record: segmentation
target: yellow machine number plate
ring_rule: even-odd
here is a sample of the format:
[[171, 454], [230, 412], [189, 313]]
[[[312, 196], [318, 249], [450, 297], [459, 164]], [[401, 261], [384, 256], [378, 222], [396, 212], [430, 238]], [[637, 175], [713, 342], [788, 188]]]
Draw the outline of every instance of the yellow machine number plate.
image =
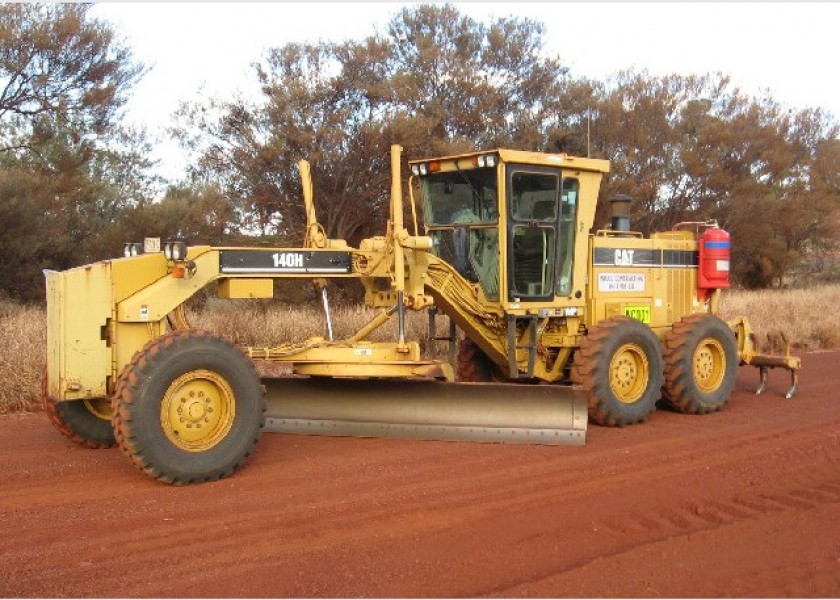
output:
[[636, 319], [646, 324], [650, 324], [651, 320], [651, 309], [649, 305], [643, 305], [639, 306], [624, 306], [624, 313], [625, 315]]

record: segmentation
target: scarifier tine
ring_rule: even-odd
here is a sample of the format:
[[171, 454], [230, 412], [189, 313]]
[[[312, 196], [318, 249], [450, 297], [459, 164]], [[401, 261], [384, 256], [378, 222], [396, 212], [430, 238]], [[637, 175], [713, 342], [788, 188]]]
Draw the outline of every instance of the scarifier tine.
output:
[[475, 383], [446, 383], [423, 380], [402, 380], [291, 377], [265, 380], [267, 406], [266, 431], [359, 437], [388, 437], [433, 440], [460, 440], [557, 445], [581, 445], [585, 442], [588, 415], [585, 393], [578, 387], [554, 385], [533, 385], [524, 390], [517, 384]]
[[792, 399], [796, 392], [798, 388], [799, 377], [798, 376], [798, 371], [795, 369], [790, 369], [791, 375], [791, 386], [786, 393], [785, 396], [786, 399]]
[[790, 344], [786, 345], [784, 355], [778, 355], [758, 354], [755, 336], [746, 317], [740, 317], [729, 321], [729, 325], [736, 337], [741, 364], [753, 366], [759, 369], [760, 382], [755, 394], [760, 395], [768, 388], [768, 370], [778, 368], [787, 370], [791, 376], [791, 385], [785, 393], [785, 399], [792, 399], [797, 391], [799, 378], [798, 372], [801, 367], [801, 357], [790, 355]]
[[768, 368], [763, 366], [759, 368], [760, 382], [758, 387], [756, 390], [755, 395], [760, 395], [766, 390], [768, 381]]

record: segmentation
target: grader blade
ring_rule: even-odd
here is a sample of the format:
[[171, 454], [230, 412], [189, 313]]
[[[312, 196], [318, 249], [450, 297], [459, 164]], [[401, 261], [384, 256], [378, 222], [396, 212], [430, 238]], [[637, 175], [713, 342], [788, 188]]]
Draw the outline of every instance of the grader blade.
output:
[[582, 390], [568, 386], [465, 383], [448, 383], [425, 380], [399, 380], [290, 377], [281, 379], [265, 379], [267, 408], [266, 431], [338, 436], [403, 438], [431, 440], [454, 440], [561, 445], [584, 445], [588, 417], [586, 398]]

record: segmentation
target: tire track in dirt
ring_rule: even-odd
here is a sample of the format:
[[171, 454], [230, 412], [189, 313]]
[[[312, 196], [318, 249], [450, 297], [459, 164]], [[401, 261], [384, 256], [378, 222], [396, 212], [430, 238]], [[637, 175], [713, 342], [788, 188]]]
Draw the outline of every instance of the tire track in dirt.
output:
[[617, 430], [591, 426], [587, 446], [581, 448], [265, 436], [249, 464], [233, 478], [199, 486], [175, 489], [144, 478], [116, 452], [72, 449], [51, 430], [42, 414], [0, 421], [0, 517], [0, 596], [516, 596], [797, 595], [839, 595], [837, 532], [824, 524], [840, 521], [840, 407], [811, 390], [837, 389], [840, 352], [829, 356], [807, 356], [800, 395], [792, 403], [770, 396], [756, 399], [742, 380], [756, 375], [743, 369], [731, 404], [723, 412], [696, 418], [661, 409], [640, 426]]
[[[398, 527], [401, 521], [423, 524], [422, 530], [428, 533], [436, 528], [430, 526], [435, 519], [415, 509], [405, 509], [383, 521], [382, 512], [394, 512], [372, 509], [357, 511], [351, 506], [348, 510], [355, 515], [350, 523], [346, 523], [347, 515], [345, 503], [320, 499], [318, 504], [310, 509], [326, 509], [330, 517], [328, 522], [307, 520], [308, 510], [302, 509], [285, 515], [284, 524], [292, 527], [288, 535], [299, 542], [286, 545], [287, 552], [296, 552], [302, 547], [315, 551], [356, 538], [356, 529], [360, 522], [376, 522], [384, 531], [399, 532], [400, 537], [418, 534], [417, 528]], [[226, 526], [240, 531], [233, 542], [215, 544], [212, 553], [205, 549], [198, 551], [190, 545], [191, 540], [201, 539], [201, 527], [189, 527], [163, 531], [158, 538], [148, 536], [131, 540], [120, 540], [120, 550], [131, 556], [141, 555], [144, 547], [148, 556], [153, 556], [168, 547], [175, 546], [196, 559], [221, 569], [236, 568], [239, 561], [235, 559], [224, 560], [225, 556], [235, 556], [235, 546], [250, 546], [266, 534], [262, 526], [249, 530], [248, 523], [265, 523], [276, 517], [277, 507], [250, 508], [247, 517], [237, 519], [216, 515], [226, 521]], [[438, 483], [444, 490], [442, 494], [449, 499], [446, 505], [439, 506], [446, 514], [459, 513], [459, 507], [471, 506], [464, 513], [462, 520], [489, 517], [500, 512], [516, 512], [533, 505], [543, 503], [550, 492], [537, 492], [525, 489], [517, 483], [519, 494], [514, 500], [499, 500], [496, 494], [481, 500], [473, 493], [458, 495], [453, 493], [457, 487], [450, 482], [443, 481]], [[160, 570], [159, 565], [157, 571], [162, 576], [179, 578], [186, 575], [176, 568]], [[326, 525], [332, 534], [319, 542], [311, 536]], [[355, 499], [355, 505], [370, 506], [371, 494], [363, 494]], [[437, 527], [443, 530], [455, 526], [451, 516], [445, 520], [437, 520]], [[689, 513], [684, 510], [675, 517], [684, 520]], [[375, 528], [366, 532], [368, 537], [379, 535]], [[97, 562], [105, 556], [92, 556], [93, 561]], [[399, 505], [402, 498], [391, 498], [398, 501], [390, 505]], [[409, 496], [413, 490], [410, 485], [408, 491]], [[142, 558], [137, 566], [143, 567]]]
[[[435, 507], [447, 517], [435, 517], [434, 512], [408, 503], [402, 494], [389, 504], [374, 501], [374, 494], [362, 494], [351, 503], [322, 500], [317, 506], [286, 514], [283, 520], [288, 536], [296, 541], [287, 543], [286, 549], [292, 553], [305, 549], [318, 551], [359, 539], [359, 528], [362, 523], [376, 523], [364, 532], [363, 537], [373, 539], [384, 536], [409, 537], [449, 530], [468, 520], [487, 519], [500, 514], [514, 514], [549, 502], [553, 492], [514, 485], [517, 494], [513, 497], [507, 483], [500, 493], [480, 495], [474, 492], [457, 493], [457, 487], [449, 483], [438, 496], [447, 498], [446, 502]], [[788, 507], [804, 509], [813, 508], [813, 503], [782, 495], [762, 495], [752, 499], [735, 498], [726, 503], [710, 501], [702, 503], [692, 502], [677, 509], [671, 509], [658, 516], [623, 514], [603, 523], [595, 522], [598, 529], [623, 533], [653, 533], [645, 541], [698, 531]], [[265, 534], [261, 528], [248, 530], [248, 522], [269, 523], [276, 514], [276, 508], [269, 507], [250, 511], [247, 518], [227, 520], [227, 524], [241, 532], [235, 543], [249, 545], [257, 543]], [[195, 537], [196, 532], [188, 529], [173, 535], [169, 533], [164, 541], [184, 546]], [[315, 523], [306, 520], [311, 510], [328, 514], [328, 520]], [[800, 493], [810, 497], [820, 494], [823, 490], [812, 487], [800, 489]], [[224, 557], [229, 549], [222, 543], [213, 554]], [[837, 502], [837, 494], [828, 488], [829, 501]], [[329, 537], [317, 535], [326, 526], [330, 532]], [[416, 489], [408, 485], [407, 497]], [[218, 565], [233, 568], [235, 563]], [[402, 506], [398, 512], [389, 507]], [[129, 544], [127, 551], [133, 550]]]
[[[654, 529], [655, 535], [644, 537], [645, 543], [689, 532], [702, 531], [711, 527], [725, 525], [735, 520], [741, 520], [788, 507], [805, 509], [814, 507], [813, 502], [804, 502], [791, 496], [772, 495], [750, 500], [742, 500], [736, 497], [727, 503], [715, 502], [698, 503], [694, 502], [675, 510], [666, 511], [664, 518], [639, 515], [621, 515], [616, 519], [623, 525], [612, 528], [619, 533], [649, 533]], [[458, 495], [447, 493], [448, 503], [442, 507], [450, 517], [444, 520], [436, 519], [425, 511], [408, 510], [386, 517], [368, 512], [355, 516], [361, 521], [377, 522], [377, 528], [368, 528], [367, 534], [373, 538], [386, 534], [395, 537], [410, 537], [418, 534], [417, 528], [398, 526], [402, 523], [424, 523], [422, 530], [428, 534], [450, 529], [467, 520], [488, 519], [493, 516], [518, 513], [536, 504], [541, 505], [547, 502], [546, 493], [529, 490], [520, 487], [515, 499], [499, 499], [498, 493], [480, 499], [471, 494]], [[358, 523], [355, 519], [348, 523], [346, 514], [339, 513], [327, 523], [332, 535], [321, 540], [321, 546], [346, 543], [354, 536]], [[800, 489], [800, 494], [812, 497], [827, 493], [830, 501], [837, 502], [836, 490], [831, 486], [825, 489], [812, 487]], [[318, 550], [320, 545], [307, 539], [308, 532], [295, 531], [295, 536], [301, 535], [305, 539], [310, 550]], [[776, 436], [763, 436], [767, 442], [773, 442]], [[610, 522], [600, 527], [610, 530]], [[759, 446], [753, 444], [754, 451]]]

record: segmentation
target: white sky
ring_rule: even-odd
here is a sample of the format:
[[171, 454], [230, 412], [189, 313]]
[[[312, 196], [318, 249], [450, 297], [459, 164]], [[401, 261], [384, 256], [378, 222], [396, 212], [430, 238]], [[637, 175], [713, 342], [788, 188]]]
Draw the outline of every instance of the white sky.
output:
[[[472, 2], [453, 2], [461, 12], [479, 20], [511, 15], [536, 19], [546, 24], [546, 53], [559, 56], [575, 75], [601, 79], [622, 69], [646, 70], [653, 74], [700, 74], [718, 71], [731, 76], [734, 84], [751, 95], [768, 89], [775, 100], [794, 108], [823, 107], [840, 120], [840, 72], [836, 67], [840, 3], [762, 2], [731, 3], [671, 2]], [[235, 2], [141, 3], [106, 2], [95, 5], [92, 16], [108, 20], [133, 50], [135, 59], [152, 68], [136, 87], [128, 107], [127, 119], [147, 127], [149, 133], [159, 139], [155, 158], [160, 159], [159, 174], [178, 180], [188, 159], [164, 131], [180, 101], [195, 98], [199, 94], [228, 98], [235, 92], [257, 93], [251, 63], [260, 59], [266, 49], [292, 42], [359, 39], [382, 29], [400, 8], [418, 3], [382, 2], [278, 2], [244, 3]]]

